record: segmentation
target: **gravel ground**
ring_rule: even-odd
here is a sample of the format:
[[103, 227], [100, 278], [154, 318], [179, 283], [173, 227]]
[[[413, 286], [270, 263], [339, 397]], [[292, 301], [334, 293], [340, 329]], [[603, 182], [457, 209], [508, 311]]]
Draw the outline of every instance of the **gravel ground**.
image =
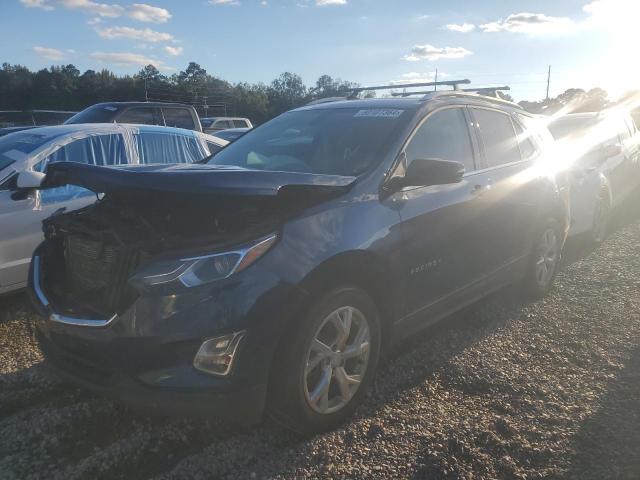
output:
[[23, 295], [0, 299], [0, 479], [65, 479], [359, 478], [573, 478], [577, 479], [640, 478], [640, 214], [637, 199], [619, 217], [615, 231], [601, 247], [592, 253], [575, 244], [569, 248], [555, 290], [545, 299], [528, 305], [519, 302], [506, 290], [440, 323], [411, 342], [400, 345], [382, 365], [373, 390], [351, 423], [333, 432], [303, 440], [267, 422], [249, 431], [220, 427], [211, 422], [145, 417], [59, 381], [49, 372], [33, 338], [32, 313]]

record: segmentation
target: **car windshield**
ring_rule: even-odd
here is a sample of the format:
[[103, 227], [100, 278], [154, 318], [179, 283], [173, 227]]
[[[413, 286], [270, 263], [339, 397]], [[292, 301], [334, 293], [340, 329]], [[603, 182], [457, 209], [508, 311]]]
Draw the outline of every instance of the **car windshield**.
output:
[[407, 121], [404, 110], [381, 108], [362, 109], [358, 108], [324, 108], [289, 112], [242, 136], [207, 162], [213, 165], [230, 165], [253, 169], [343, 175], [360, 175], [381, 161], [395, 132]]
[[16, 161], [26, 158], [29, 154], [53, 138], [52, 136], [39, 134], [34, 132], [17, 132], [0, 138], [0, 171]]
[[110, 123], [118, 109], [118, 107], [111, 105], [98, 104], [87, 108], [69, 118], [64, 124], [98, 123]]
[[210, 127], [215, 120], [215, 118], [200, 118], [202, 127], [206, 128]]

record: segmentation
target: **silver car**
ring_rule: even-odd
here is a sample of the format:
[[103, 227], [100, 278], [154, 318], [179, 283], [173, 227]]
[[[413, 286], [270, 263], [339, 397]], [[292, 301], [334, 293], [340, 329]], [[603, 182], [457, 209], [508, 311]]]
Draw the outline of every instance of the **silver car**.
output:
[[640, 184], [640, 134], [631, 116], [625, 113], [604, 111], [602, 112], [569, 114], [558, 118], [549, 124], [549, 129], [567, 158], [575, 159], [569, 169], [571, 192], [571, 223], [570, 236], [585, 234], [596, 244], [602, 242], [606, 234], [611, 210], [622, 204]]
[[70, 186], [49, 189], [41, 191], [22, 187], [29, 184], [29, 178], [41, 176], [50, 162], [70, 161], [105, 166], [126, 164], [177, 163], [194, 163], [224, 147], [229, 142], [212, 136], [193, 131], [175, 128], [143, 125], [109, 124], [75, 124], [39, 128], [13, 133], [0, 138], [0, 295], [26, 286], [27, 275], [32, 252], [42, 239], [41, 221], [63, 207], [68, 210], [80, 208], [95, 201], [95, 194], [81, 188]]

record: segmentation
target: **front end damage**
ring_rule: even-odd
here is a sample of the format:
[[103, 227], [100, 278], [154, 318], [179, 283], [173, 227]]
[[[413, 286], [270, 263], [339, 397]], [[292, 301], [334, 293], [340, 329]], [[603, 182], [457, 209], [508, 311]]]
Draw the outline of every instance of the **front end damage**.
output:
[[[74, 211], [57, 213], [43, 222], [45, 239], [35, 252], [30, 275], [30, 292], [43, 316], [37, 328], [44, 353], [54, 366], [80, 383], [133, 404], [152, 406], [165, 401], [158, 391], [173, 391], [169, 411], [182, 393], [187, 406], [194, 397], [205, 397], [204, 408], [209, 410], [211, 399], [221, 397], [258, 412], [265, 395], [269, 361], [269, 316], [277, 316], [276, 310], [289, 301], [292, 292], [271, 269], [256, 265], [240, 272], [241, 258], [254, 247], [267, 244], [270, 249], [287, 219], [322, 201], [346, 191], [354, 181], [350, 177], [283, 176], [278, 173], [196, 167], [174, 170], [170, 167], [118, 169], [57, 164], [48, 174], [43, 187], [72, 183], [101, 193], [93, 205]], [[225, 260], [231, 251], [235, 263], [227, 275], [201, 275], [206, 282], [176, 281], [172, 272], [203, 257], [208, 261], [194, 263], [209, 268], [210, 259]], [[222, 364], [210, 355], [221, 349]], [[234, 351], [222, 345], [229, 336]], [[206, 355], [198, 361], [193, 360], [204, 351]], [[243, 183], [241, 174], [250, 179]]]

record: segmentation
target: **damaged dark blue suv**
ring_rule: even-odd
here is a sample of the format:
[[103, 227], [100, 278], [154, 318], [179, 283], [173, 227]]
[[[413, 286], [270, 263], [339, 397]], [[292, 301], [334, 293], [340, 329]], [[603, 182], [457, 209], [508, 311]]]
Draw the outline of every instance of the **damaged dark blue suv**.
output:
[[519, 282], [533, 297], [545, 294], [553, 282], [568, 226], [567, 191], [557, 174], [548, 131], [513, 103], [451, 90], [422, 97], [334, 101], [303, 107], [282, 115], [239, 138], [203, 165], [99, 167], [70, 163], [51, 164], [41, 188], [72, 184], [100, 192], [95, 203], [84, 209], [56, 214], [44, 222], [45, 239], [33, 256], [29, 289], [43, 316], [38, 325], [38, 338], [49, 363], [88, 387], [147, 410], [203, 412], [253, 423], [266, 411], [295, 430], [309, 432], [332, 428], [350, 415], [362, 399], [373, 378], [381, 351], [388, 345], [506, 285]]

